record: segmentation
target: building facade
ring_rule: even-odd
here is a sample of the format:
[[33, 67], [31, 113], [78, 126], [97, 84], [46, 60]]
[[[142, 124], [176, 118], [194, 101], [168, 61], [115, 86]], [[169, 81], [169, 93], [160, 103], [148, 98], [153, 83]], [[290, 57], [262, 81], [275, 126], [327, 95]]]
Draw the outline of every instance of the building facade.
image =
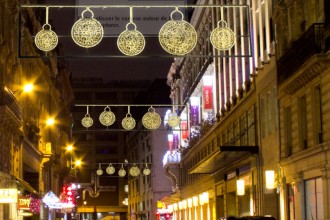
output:
[[[214, 219], [231, 216], [272, 215], [278, 219], [329, 219], [328, 203], [329, 199], [328, 149], [326, 129], [327, 125], [327, 94], [329, 35], [328, 16], [329, 6], [326, 1], [313, 2], [309, 1], [265, 1], [231, 1], [237, 8], [228, 6], [226, 1], [198, 1], [198, 4], [220, 5], [224, 7], [200, 9], [195, 8], [191, 20], [200, 38], [196, 47], [191, 53], [201, 57], [196, 59], [188, 57], [176, 59], [169, 72], [168, 82], [172, 90], [171, 95], [173, 103], [188, 105], [181, 111], [180, 143], [177, 147], [181, 158], [178, 162], [165, 163], [165, 169], [174, 175], [167, 175], [172, 179], [173, 191], [166, 200], [176, 219]], [[217, 27], [219, 21], [225, 21], [236, 37], [234, 46], [222, 51], [215, 49], [209, 40], [212, 30]], [[189, 133], [184, 132], [186, 126]]]
[[[170, 180], [166, 175], [165, 171], [161, 162], [164, 154], [168, 151], [168, 139], [167, 141], [168, 130], [164, 127], [163, 123], [159, 129], [152, 131], [145, 129], [141, 123], [139, 123], [138, 131], [130, 132], [126, 137], [126, 143], [128, 150], [127, 154], [129, 162], [139, 164], [141, 172], [141, 174], [135, 177], [133, 176], [129, 176], [128, 183], [129, 188], [128, 195], [128, 205], [129, 219], [159, 219], [160, 215], [170, 214], [163, 205], [162, 202], [163, 197], [167, 196], [171, 192], [172, 186]], [[166, 108], [155, 108], [157, 113], [164, 116]], [[144, 172], [146, 168], [150, 170], [150, 174]]]
[[[82, 160], [83, 164], [77, 174], [77, 180], [81, 186], [81, 198], [78, 202], [78, 209], [83, 219], [91, 218], [95, 212], [100, 213], [99, 218], [127, 219], [127, 204], [128, 193], [127, 189], [129, 178], [129, 168], [133, 165], [127, 155], [128, 151], [125, 140], [125, 136], [127, 132], [122, 126], [121, 122], [128, 113], [134, 115], [131, 117], [135, 118], [133, 111], [129, 106], [134, 105], [134, 101], [138, 94], [144, 91], [150, 86], [151, 82], [147, 80], [142, 80], [104, 81], [100, 78], [75, 78], [73, 86], [75, 94], [74, 120], [73, 133], [75, 149], [74, 157]], [[115, 119], [111, 125], [107, 126], [101, 123], [101, 114], [105, 111], [110, 111], [114, 113]], [[88, 113], [93, 120], [93, 125], [87, 128], [82, 125], [82, 120]], [[122, 168], [126, 171], [125, 175], [120, 176], [118, 172]], [[109, 172], [109, 165], [113, 168], [114, 172]]]
[[[13, 198], [9, 201], [5, 198], [1, 198], [0, 211], [0, 219], [23, 219], [23, 215], [32, 215], [32, 219], [42, 219], [55, 218], [56, 213], [42, 205], [41, 199], [47, 192], [51, 191], [58, 194], [67, 171], [65, 158], [62, 156], [63, 148], [70, 138], [70, 128], [71, 124], [70, 113], [70, 106], [73, 99], [73, 95], [69, 79], [70, 74], [65, 63], [52, 58], [38, 59], [25, 59], [19, 55], [19, 50], [24, 51], [32, 56], [39, 56], [42, 52], [34, 45], [32, 37], [41, 29], [41, 23], [37, 14], [30, 10], [19, 15], [19, 1], [1, 1], [0, 6], [1, 19], [0, 24], [0, 82], [1, 86], [0, 93], [0, 109], [1, 121], [0, 132], [1, 136], [0, 141], [1, 150], [0, 159], [0, 182], [1, 196], [5, 195], [13, 190]], [[27, 211], [20, 210], [18, 202], [22, 199], [34, 206]], [[33, 85], [34, 89], [30, 94], [23, 88], [25, 84]], [[51, 126], [46, 125], [46, 120], [51, 117], [55, 120], [55, 124]], [[20, 34], [25, 35], [24, 39], [19, 38]], [[53, 55], [61, 52], [57, 50]]]

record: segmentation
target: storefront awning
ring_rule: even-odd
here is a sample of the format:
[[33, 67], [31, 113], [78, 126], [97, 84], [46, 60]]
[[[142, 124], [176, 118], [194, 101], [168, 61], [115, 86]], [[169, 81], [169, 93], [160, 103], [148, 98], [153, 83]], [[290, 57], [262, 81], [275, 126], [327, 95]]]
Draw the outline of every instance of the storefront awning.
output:
[[243, 160], [247, 158], [253, 153], [258, 153], [258, 146], [221, 146], [219, 151], [215, 153], [209, 157], [206, 158], [196, 165], [196, 166], [189, 170], [189, 174], [201, 173], [204, 174], [211, 174], [228, 167], [228, 165], [236, 163]]
[[31, 193], [36, 194], [34, 195], [38, 195], [38, 191], [33, 188], [29, 183], [17, 177], [15, 177], [16, 181], [17, 184], [25, 189]]

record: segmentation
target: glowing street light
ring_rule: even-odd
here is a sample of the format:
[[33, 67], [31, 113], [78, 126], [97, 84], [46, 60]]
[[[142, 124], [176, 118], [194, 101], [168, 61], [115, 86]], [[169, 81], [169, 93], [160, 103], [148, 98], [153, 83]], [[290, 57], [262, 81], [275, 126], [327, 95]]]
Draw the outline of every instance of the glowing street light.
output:
[[73, 149], [73, 145], [68, 145], [66, 149], [68, 151], [72, 151]]
[[34, 90], [34, 85], [30, 83], [29, 84], [25, 84], [23, 88], [23, 92], [30, 92]]
[[82, 161], [80, 160], [76, 160], [75, 162], [75, 166], [80, 166], [82, 163]]
[[48, 118], [46, 121], [46, 125], [50, 126], [54, 124], [55, 123], [55, 119], [53, 118]]

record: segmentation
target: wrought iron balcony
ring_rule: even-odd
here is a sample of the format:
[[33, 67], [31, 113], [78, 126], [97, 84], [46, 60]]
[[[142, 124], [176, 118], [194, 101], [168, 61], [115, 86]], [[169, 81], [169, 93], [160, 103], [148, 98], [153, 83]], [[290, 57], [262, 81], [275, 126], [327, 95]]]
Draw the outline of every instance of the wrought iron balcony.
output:
[[19, 127], [22, 122], [22, 108], [20, 104], [11, 91], [3, 85], [1, 85], [0, 88], [0, 114], [3, 119], [10, 119], [14, 120], [12, 122], [18, 125]]
[[277, 62], [278, 76], [278, 82], [281, 83], [293, 74], [297, 70], [310, 58], [314, 55], [318, 54], [322, 54], [326, 53], [329, 49], [330, 45], [330, 36], [325, 33], [329, 33], [330, 26], [323, 23], [314, 23], [297, 41], [293, 42], [291, 48], [287, 52], [283, 54]]

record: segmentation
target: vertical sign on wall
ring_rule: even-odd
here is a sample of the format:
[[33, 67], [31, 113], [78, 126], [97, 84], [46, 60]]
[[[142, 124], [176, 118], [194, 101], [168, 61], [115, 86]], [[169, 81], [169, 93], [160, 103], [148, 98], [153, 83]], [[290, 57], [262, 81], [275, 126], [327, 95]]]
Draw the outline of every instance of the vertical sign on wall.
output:
[[173, 148], [173, 134], [168, 134], [168, 147], [170, 152], [172, 152]]
[[174, 150], [179, 148], [179, 136], [177, 132], [173, 132], [173, 148]]
[[188, 139], [188, 125], [187, 121], [181, 121], [181, 131], [182, 129], [181, 135], [181, 137], [184, 141], [184, 139]]
[[190, 110], [191, 126], [198, 126], [200, 125], [199, 120], [199, 112], [200, 98], [198, 97], [191, 97], [190, 100]]
[[207, 76], [203, 76], [203, 104], [204, 110], [212, 110], [213, 108], [213, 97], [212, 90], [213, 92], [212, 80], [212, 76], [210, 75], [205, 75]]

